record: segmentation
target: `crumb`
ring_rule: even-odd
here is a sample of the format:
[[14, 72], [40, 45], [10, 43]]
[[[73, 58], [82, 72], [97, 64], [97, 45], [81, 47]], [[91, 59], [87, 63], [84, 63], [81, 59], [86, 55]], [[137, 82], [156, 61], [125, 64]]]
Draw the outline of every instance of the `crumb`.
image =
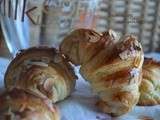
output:
[[128, 49], [119, 54], [119, 56], [122, 60], [126, 60], [126, 59], [135, 57], [136, 55], [136, 51], [132, 48], [131, 47], [129, 51]]

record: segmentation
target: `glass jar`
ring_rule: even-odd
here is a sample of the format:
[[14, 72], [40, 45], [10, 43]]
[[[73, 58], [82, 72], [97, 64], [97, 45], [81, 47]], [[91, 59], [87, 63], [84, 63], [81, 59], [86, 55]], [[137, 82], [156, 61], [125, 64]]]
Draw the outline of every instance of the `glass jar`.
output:
[[96, 13], [100, 0], [1, 0], [0, 5], [0, 16], [2, 29], [9, 49], [13, 56], [16, 54], [19, 49], [22, 49], [27, 48], [33, 46], [42, 45], [53, 46], [58, 47], [59, 44], [64, 37], [71, 31], [77, 28], [90, 28], [95, 29], [96, 25], [97, 13]]

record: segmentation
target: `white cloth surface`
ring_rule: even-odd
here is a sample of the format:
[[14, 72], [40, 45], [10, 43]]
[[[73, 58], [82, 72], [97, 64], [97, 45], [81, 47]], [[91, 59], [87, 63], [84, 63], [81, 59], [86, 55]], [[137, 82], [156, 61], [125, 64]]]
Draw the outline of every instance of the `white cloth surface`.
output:
[[[160, 105], [152, 106], [149, 107], [137, 106], [130, 112], [125, 115], [121, 116], [122, 117], [113, 118], [106, 114], [101, 113], [96, 107], [95, 104], [97, 100], [97, 99], [96, 95], [93, 94], [89, 84], [78, 74], [79, 78], [77, 81], [75, 90], [70, 97], [63, 101], [58, 103], [57, 104], [60, 110], [61, 116], [61, 120], [160, 120]], [[0, 58], [0, 87], [2, 88], [4, 84], [3, 85], [3, 80], [4, 74], [9, 62], [9, 60], [4, 59]], [[154, 59], [159, 60], [160, 60], [160, 54], [156, 53], [153, 53], [145, 55], [148, 57], [152, 56]], [[75, 69], [76, 73], [78, 73], [78, 69]]]

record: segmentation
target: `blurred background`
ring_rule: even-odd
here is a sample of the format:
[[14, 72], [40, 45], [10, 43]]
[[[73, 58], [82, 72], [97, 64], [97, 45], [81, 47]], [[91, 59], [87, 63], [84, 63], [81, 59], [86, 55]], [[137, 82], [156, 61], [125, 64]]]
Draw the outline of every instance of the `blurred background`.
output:
[[57, 47], [64, 37], [73, 30], [77, 28], [90, 28], [95, 30], [99, 32], [103, 32], [110, 28], [118, 32], [118, 35], [121, 36], [127, 34], [132, 34], [136, 35], [141, 42], [146, 53], [151, 52], [160, 52], [160, 0], [33, 0], [0, 0], [0, 18], [1, 22], [0, 35], [0, 55], [7, 57], [15, 56], [16, 52], [20, 49], [28, 48], [32, 46], [43, 45], [53, 46]]
[[8, 49], [3, 36], [2, 34], [1, 27], [0, 30], [0, 57], [2, 57], [11, 58], [11, 54]]

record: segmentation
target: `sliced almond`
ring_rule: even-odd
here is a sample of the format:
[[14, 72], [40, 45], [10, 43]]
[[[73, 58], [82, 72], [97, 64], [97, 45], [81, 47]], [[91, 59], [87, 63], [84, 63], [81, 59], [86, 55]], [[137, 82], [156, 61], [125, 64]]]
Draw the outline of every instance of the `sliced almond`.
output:
[[30, 62], [30, 65], [35, 65], [44, 67], [48, 67], [48, 64], [44, 62]]
[[58, 53], [56, 56], [55, 54], [54, 61], [55, 63], [59, 63], [62, 62], [62, 58]]
[[108, 30], [110, 31], [108, 31], [110, 36], [115, 40], [118, 40], [119, 38], [116, 32], [111, 29]]
[[99, 41], [101, 36], [93, 32], [91, 33], [93, 34], [89, 34], [87, 31], [86, 35], [87, 33], [86, 37], [87, 35], [90, 43], [91, 42], [94, 43]]
[[21, 105], [19, 112], [23, 112], [26, 108], [26, 106], [27, 108], [26, 103], [25, 103]]

